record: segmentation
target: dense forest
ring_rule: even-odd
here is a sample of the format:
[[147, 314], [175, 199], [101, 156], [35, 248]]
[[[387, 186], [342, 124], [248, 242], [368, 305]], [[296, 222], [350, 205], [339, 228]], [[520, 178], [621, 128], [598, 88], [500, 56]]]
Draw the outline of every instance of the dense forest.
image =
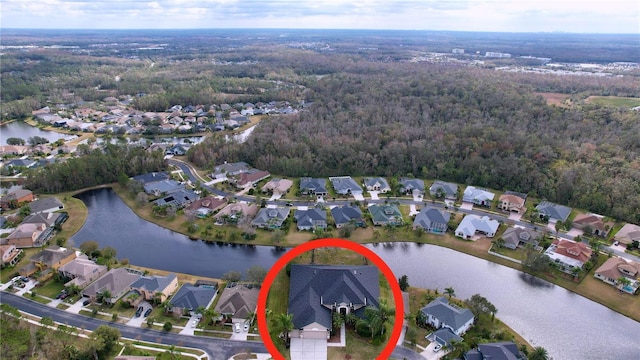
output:
[[[360, 71], [344, 72], [324, 77], [312, 86], [308, 96], [315, 102], [310, 111], [296, 116], [270, 118], [260, 124], [246, 144], [229, 143], [213, 137], [188, 155], [198, 166], [208, 166], [225, 161], [244, 160], [274, 173], [292, 176], [378, 175], [387, 176], [413, 175], [424, 178], [435, 178], [503, 190], [513, 190], [634, 222], [640, 222], [640, 120], [636, 111], [591, 105], [571, 108], [548, 106], [536, 91], [551, 88], [555, 80], [551, 78], [507, 75], [484, 69], [459, 68], [433, 65], [366, 64]], [[583, 79], [565, 79], [563, 86], [587, 89], [600, 85]], [[638, 80], [617, 83], [617, 92], [631, 93], [638, 89]]]
[[77, 190], [83, 188], [125, 180], [130, 177], [154, 171], [160, 171], [165, 169], [164, 155], [162, 151], [151, 152], [139, 147], [109, 144], [103, 149], [97, 149], [90, 151], [87, 145], [79, 145], [79, 151], [84, 155], [61, 162], [50, 164], [42, 168], [37, 168], [29, 171], [25, 185], [28, 188], [38, 192], [54, 193]]

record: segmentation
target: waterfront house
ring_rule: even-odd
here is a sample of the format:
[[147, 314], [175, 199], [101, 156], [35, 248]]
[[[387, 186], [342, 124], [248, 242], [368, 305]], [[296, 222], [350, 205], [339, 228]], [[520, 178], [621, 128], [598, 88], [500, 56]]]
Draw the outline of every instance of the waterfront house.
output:
[[498, 221], [492, 219], [487, 216], [482, 216], [467, 214], [463, 219], [455, 231], [455, 235], [464, 239], [471, 239], [478, 234], [488, 237], [494, 237], [500, 225]]
[[494, 343], [488, 343], [478, 344], [477, 348], [470, 350], [463, 355], [463, 360], [526, 360], [527, 358], [523, 353], [518, 350], [518, 345], [513, 342], [496, 342]]
[[327, 214], [324, 209], [316, 208], [310, 208], [306, 210], [296, 210], [294, 214], [294, 218], [297, 223], [297, 227], [299, 231], [308, 230], [323, 229], [323, 230], [327, 228]]
[[506, 229], [502, 236], [504, 242], [503, 246], [510, 249], [515, 249], [526, 245], [530, 245], [536, 247], [538, 246], [539, 242], [543, 238], [543, 234], [528, 228], [518, 227], [520, 226], [514, 226]]
[[421, 229], [427, 232], [438, 234], [444, 234], [447, 229], [451, 214], [449, 212], [432, 207], [426, 207], [421, 209], [421, 210], [416, 216], [413, 223], [413, 230]]
[[170, 193], [167, 195], [154, 201], [154, 204], [158, 206], [168, 206], [180, 209], [190, 204], [200, 198], [196, 193], [191, 190], [183, 189]]
[[167, 309], [168, 312], [183, 316], [193, 315], [196, 310], [200, 308], [208, 308], [212, 303], [217, 293], [217, 284], [205, 285], [196, 283], [196, 285], [185, 283], [179, 289], [176, 293], [169, 301], [169, 306]]
[[[622, 291], [632, 294], [637, 294], [640, 289], [640, 263], [629, 261], [620, 257], [611, 257], [596, 270], [594, 274], [595, 277], [609, 284], [618, 288]], [[620, 278], [626, 278], [629, 282], [627, 285], [620, 282]]]
[[398, 226], [404, 224], [404, 221], [401, 212], [395, 204], [385, 204], [379, 205], [371, 205], [368, 209], [371, 215], [374, 226]]
[[30, 213], [33, 214], [44, 212], [53, 212], [64, 209], [63, 203], [55, 197], [46, 197], [48, 198], [43, 198], [35, 200], [27, 205], [31, 209]]
[[144, 184], [143, 187], [145, 192], [150, 195], [155, 196], [159, 196], [168, 194], [173, 193], [177, 191], [185, 189], [184, 185], [174, 180], [170, 179], [165, 179], [165, 180], [150, 182]]
[[448, 328], [456, 335], [461, 336], [473, 325], [475, 318], [470, 309], [464, 309], [450, 303], [446, 297], [439, 297], [428, 304], [420, 310], [424, 316], [425, 320], [425, 323], [437, 329], [444, 328]]
[[167, 180], [169, 179], [169, 177], [168, 173], [164, 172], [150, 172], [150, 173], [139, 175], [132, 178], [133, 180], [138, 182], [144, 185], [156, 182]]
[[235, 322], [244, 321], [251, 313], [255, 313], [259, 291], [259, 288], [242, 284], [236, 284], [234, 283], [227, 286], [222, 292], [216, 305], [215, 310], [218, 313]]
[[258, 213], [259, 207], [255, 204], [250, 204], [243, 202], [239, 202], [235, 203], [231, 203], [218, 212], [214, 217], [218, 222], [227, 223], [231, 223], [236, 224], [244, 218], [251, 218]]
[[366, 306], [377, 307], [380, 294], [379, 283], [379, 272], [377, 267], [373, 266], [317, 265], [305, 265], [291, 264], [288, 307], [288, 313], [293, 315], [293, 322], [294, 328], [289, 335], [293, 338], [314, 339], [328, 339], [332, 328], [332, 313], [338, 313], [344, 315], [352, 313], [363, 319]]
[[209, 214], [220, 210], [226, 206], [227, 202], [227, 198], [221, 198], [214, 196], [207, 196], [207, 197], [196, 200], [190, 204], [184, 209], [184, 213], [188, 215], [194, 215], [201, 218], [205, 217]]
[[574, 268], [582, 268], [586, 262], [590, 259], [593, 253], [592, 249], [582, 242], [578, 242], [561, 239], [559, 240], [555, 240], [547, 249], [545, 253], [551, 260], [560, 266], [562, 271], [569, 273], [571, 273]]
[[337, 206], [332, 208], [331, 211], [332, 216], [335, 222], [336, 228], [340, 228], [347, 224], [351, 223], [355, 226], [360, 227], [364, 227], [366, 224], [363, 218], [362, 212], [359, 207], [355, 206], [347, 205]]
[[252, 220], [251, 225], [254, 227], [266, 229], [279, 229], [290, 214], [290, 208], [261, 208], [255, 218]]

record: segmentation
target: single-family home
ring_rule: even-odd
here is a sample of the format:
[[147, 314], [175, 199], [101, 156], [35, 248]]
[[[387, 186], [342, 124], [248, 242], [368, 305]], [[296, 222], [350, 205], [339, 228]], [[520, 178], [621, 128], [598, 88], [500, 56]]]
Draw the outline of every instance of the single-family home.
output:
[[614, 239], [620, 243], [627, 245], [631, 244], [634, 241], [640, 241], [640, 226], [633, 224], [626, 223], [615, 235]]
[[216, 312], [235, 322], [240, 321], [244, 321], [251, 313], [255, 313], [259, 291], [259, 287], [250, 286], [242, 284], [232, 284], [224, 289], [221, 294], [215, 308]]
[[45, 240], [43, 235], [48, 226], [43, 223], [22, 223], [17, 226], [14, 231], [5, 238], [6, 244], [15, 246], [18, 248], [26, 248], [42, 246]]
[[0, 155], [22, 155], [29, 150], [29, 146], [15, 145], [0, 145]]
[[297, 228], [301, 231], [305, 230], [326, 229], [327, 227], [327, 214], [325, 210], [320, 208], [310, 208], [306, 210], [296, 210], [294, 213], [294, 218], [297, 224]]
[[550, 259], [560, 266], [562, 271], [569, 273], [571, 273], [574, 268], [582, 268], [585, 263], [590, 259], [593, 253], [592, 249], [582, 242], [578, 242], [561, 239], [559, 240], [555, 240], [547, 249], [545, 253]]
[[506, 191], [499, 197], [499, 201], [498, 208], [504, 211], [513, 212], [520, 214], [525, 213], [526, 209], [525, 205], [527, 194], [511, 191]]
[[363, 185], [367, 191], [377, 191], [381, 193], [386, 193], [392, 191], [386, 179], [381, 177], [368, 177], [364, 178]]
[[604, 217], [600, 215], [590, 213], [588, 214], [580, 214], [576, 215], [572, 223], [575, 228], [582, 230], [586, 233], [589, 232], [594, 235], [602, 237], [606, 237], [614, 225], [614, 222], [607, 222], [605, 223], [603, 219]]
[[220, 210], [227, 205], [227, 199], [214, 196], [208, 196], [194, 201], [190, 204], [184, 209], [184, 213], [188, 215], [194, 215], [201, 218], [205, 217], [209, 214]]
[[274, 178], [265, 184], [261, 189], [263, 193], [268, 193], [278, 195], [286, 194], [289, 190], [293, 184], [293, 180], [286, 179]]
[[242, 173], [229, 178], [229, 182], [235, 185], [237, 188], [244, 189], [255, 186], [258, 182], [269, 177], [270, 173], [266, 171], [255, 169], [250, 170]]
[[211, 175], [212, 179], [227, 179], [230, 177], [238, 175], [242, 173], [250, 170], [251, 168], [247, 163], [243, 162], [237, 162], [235, 163], [225, 163], [221, 165], [216, 166], [213, 171]]
[[467, 214], [463, 219], [455, 230], [455, 235], [464, 239], [472, 239], [477, 233], [488, 237], [494, 237], [500, 225], [498, 221], [492, 219], [487, 216], [480, 216], [471, 214]]
[[10, 167], [23, 168], [30, 168], [36, 165], [38, 163], [34, 160], [30, 159], [15, 159], [7, 162], [5, 165], [8, 169]]
[[363, 319], [366, 306], [378, 307], [378, 300], [380, 295], [379, 282], [379, 269], [373, 266], [317, 265], [305, 265], [293, 264], [291, 266], [288, 305], [288, 313], [293, 315], [293, 329], [289, 335], [293, 338], [316, 339], [328, 339], [332, 328], [332, 316], [334, 312], [344, 315], [352, 313]]
[[5, 195], [0, 196], [0, 208], [6, 210], [13, 208], [18, 208], [24, 203], [33, 201], [34, 199], [33, 193], [29, 190], [25, 189], [17, 189], [10, 192]]
[[[174, 144], [174, 145], [168, 148], [165, 152], [165, 154], [170, 155], [180, 156], [184, 156], [187, 152], [189, 150], [189, 146], [184, 144]], [[182, 125], [177, 128], [181, 131], [186, 131], [191, 130], [191, 126], [187, 125]]]
[[343, 176], [339, 177], [330, 177], [329, 179], [331, 182], [333, 187], [337, 194], [343, 195], [356, 194], [362, 194], [363, 190], [354, 179], [349, 176]]
[[475, 318], [471, 310], [461, 308], [455, 305], [450, 304], [448, 299], [443, 296], [437, 298], [421, 309], [422, 314], [424, 315], [425, 323], [437, 329], [444, 328], [448, 328], [456, 335], [461, 336], [473, 325]]
[[[53, 245], [32, 256], [29, 264], [19, 270], [19, 274], [23, 276], [30, 276], [38, 272], [44, 272], [51, 273], [76, 258], [77, 254], [73, 249], [63, 248], [56, 245]], [[46, 274], [41, 274], [42, 276]]]
[[340, 228], [347, 224], [351, 223], [355, 226], [360, 227], [364, 227], [366, 223], [365, 222], [362, 215], [362, 212], [359, 207], [350, 205], [344, 205], [342, 206], [337, 206], [332, 208], [331, 211], [332, 216], [335, 222], [336, 228]]
[[168, 312], [185, 316], [192, 314], [199, 308], [208, 308], [214, 300], [217, 293], [217, 284], [192, 284], [184, 283], [172, 298], [171, 296], [169, 303], [170, 305], [167, 309]]
[[158, 206], [169, 206], [178, 209], [182, 208], [199, 199], [199, 197], [194, 191], [186, 189], [182, 189], [177, 191], [176, 191], [169, 194], [154, 201], [154, 204]]
[[27, 205], [30, 209], [30, 213], [32, 214], [44, 212], [53, 212], [64, 209], [63, 203], [55, 197], [46, 197], [48, 198], [43, 198], [35, 200]]
[[420, 179], [401, 178], [399, 181], [400, 187], [400, 192], [406, 195], [415, 196], [423, 196], [425, 189], [424, 181]]
[[134, 271], [129, 268], [118, 268], [112, 269], [85, 288], [82, 292], [82, 296], [90, 299], [90, 300], [95, 302], [98, 298], [102, 298], [102, 301], [111, 304], [115, 303], [119, 299], [130, 290], [130, 285], [141, 277], [141, 275], [138, 271]]
[[302, 195], [325, 196], [329, 193], [326, 186], [326, 179], [318, 178], [302, 177], [300, 180], [300, 192]]
[[[155, 275], [149, 276], [141, 276], [130, 285], [130, 292], [132, 292], [139, 295], [138, 299], [149, 301], [155, 300], [158, 304], [163, 302], [173, 293], [178, 289], [178, 280], [176, 274], [171, 273], [166, 276], [159, 276]], [[125, 296], [125, 300], [127, 300], [127, 296]]]
[[173, 193], [177, 191], [185, 189], [185, 186], [177, 181], [170, 179], [167, 179], [159, 181], [145, 183], [143, 186], [145, 192], [150, 195], [155, 196], [159, 196], [168, 194]]
[[100, 265], [91, 260], [84, 254], [77, 254], [76, 258], [58, 268], [58, 272], [62, 277], [70, 279], [64, 286], [75, 285], [80, 288], [83, 288], [103, 275], [108, 271], [108, 267], [104, 265]]
[[438, 343], [442, 348], [451, 348], [453, 343], [463, 341], [463, 338], [457, 335], [449, 328], [444, 327], [439, 329], [438, 329], [426, 337], [429, 341]]
[[139, 182], [143, 185], [156, 182], [167, 180], [169, 179], [169, 177], [168, 173], [164, 172], [150, 172], [150, 173], [139, 175], [132, 178], [135, 181]]
[[258, 213], [259, 207], [255, 204], [250, 204], [243, 202], [239, 202], [235, 203], [231, 203], [218, 212], [214, 217], [218, 221], [220, 222], [237, 224], [241, 219], [246, 218], [251, 218]]
[[371, 205], [368, 209], [371, 215], [374, 226], [384, 226], [388, 225], [393, 226], [398, 226], [404, 224], [404, 221], [401, 212], [395, 204], [377, 204]]
[[539, 242], [543, 237], [544, 235], [532, 229], [517, 226], [513, 226], [506, 229], [502, 236], [504, 242], [503, 246], [510, 249], [515, 249], [526, 245], [530, 245], [536, 247], [538, 246]]
[[571, 208], [546, 201], [543, 201], [536, 206], [536, 208], [541, 218], [547, 217], [555, 221], [566, 221], [569, 216], [571, 212]]
[[[611, 257], [596, 270], [594, 274], [595, 277], [609, 284], [617, 287], [621, 290], [631, 294], [637, 294], [640, 288], [640, 263], [629, 261], [620, 257]], [[625, 278], [629, 280], [629, 284], [623, 284], [618, 280], [622, 278]]]
[[266, 229], [279, 229], [285, 221], [290, 213], [290, 208], [261, 208], [258, 212], [255, 218], [251, 221], [251, 226]]
[[44, 223], [48, 228], [61, 224], [69, 215], [62, 213], [41, 212], [41, 213], [30, 214], [23, 219], [22, 224], [40, 224]]
[[475, 186], [469, 186], [464, 190], [463, 197], [463, 202], [469, 202], [481, 206], [490, 207], [493, 201], [495, 194], [484, 189], [473, 187]]
[[435, 198], [440, 199], [456, 200], [458, 195], [458, 188], [457, 184], [436, 180], [430, 187], [429, 191], [431, 196]]
[[463, 355], [463, 360], [526, 360], [527, 358], [519, 349], [517, 344], [513, 342], [498, 342], [494, 343], [486, 343], [478, 344], [477, 348], [470, 350]]
[[20, 259], [19, 255], [24, 251], [22, 249], [18, 249], [15, 245], [0, 245], [0, 253], [2, 261], [2, 267], [9, 266], [14, 266]]
[[451, 214], [449, 212], [432, 207], [424, 207], [416, 216], [413, 223], [413, 229], [419, 229], [436, 234], [444, 234], [447, 229]]

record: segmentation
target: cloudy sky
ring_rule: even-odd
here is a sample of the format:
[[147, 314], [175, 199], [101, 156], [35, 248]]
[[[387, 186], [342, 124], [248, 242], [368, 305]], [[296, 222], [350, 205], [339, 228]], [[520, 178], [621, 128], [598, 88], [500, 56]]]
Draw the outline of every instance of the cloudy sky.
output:
[[105, 29], [242, 28], [318, 28], [341, 29], [400, 29], [519, 32], [557, 31], [589, 33], [640, 33], [640, 1], [636, 0], [399, 0], [361, 0], [357, 1], [329, 0], [113, 0], [104, 1], [83, 0], [0, 0], [1, 28], [62, 28]]

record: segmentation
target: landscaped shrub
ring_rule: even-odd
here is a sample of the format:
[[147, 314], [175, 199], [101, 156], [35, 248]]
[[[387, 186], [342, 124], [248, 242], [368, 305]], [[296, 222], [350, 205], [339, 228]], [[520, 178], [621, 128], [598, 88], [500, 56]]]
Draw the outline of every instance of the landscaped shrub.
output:
[[173, 326], [171, 322], [168, 321], [164, 323], [163, 328], [164, 330], [168, 332], [171, 331]]
[[356, 333], [361, 336], [364, 337], [371, 337], [371, 333], [368, 322], [364, 320], [359, 320], [356, 324]]

